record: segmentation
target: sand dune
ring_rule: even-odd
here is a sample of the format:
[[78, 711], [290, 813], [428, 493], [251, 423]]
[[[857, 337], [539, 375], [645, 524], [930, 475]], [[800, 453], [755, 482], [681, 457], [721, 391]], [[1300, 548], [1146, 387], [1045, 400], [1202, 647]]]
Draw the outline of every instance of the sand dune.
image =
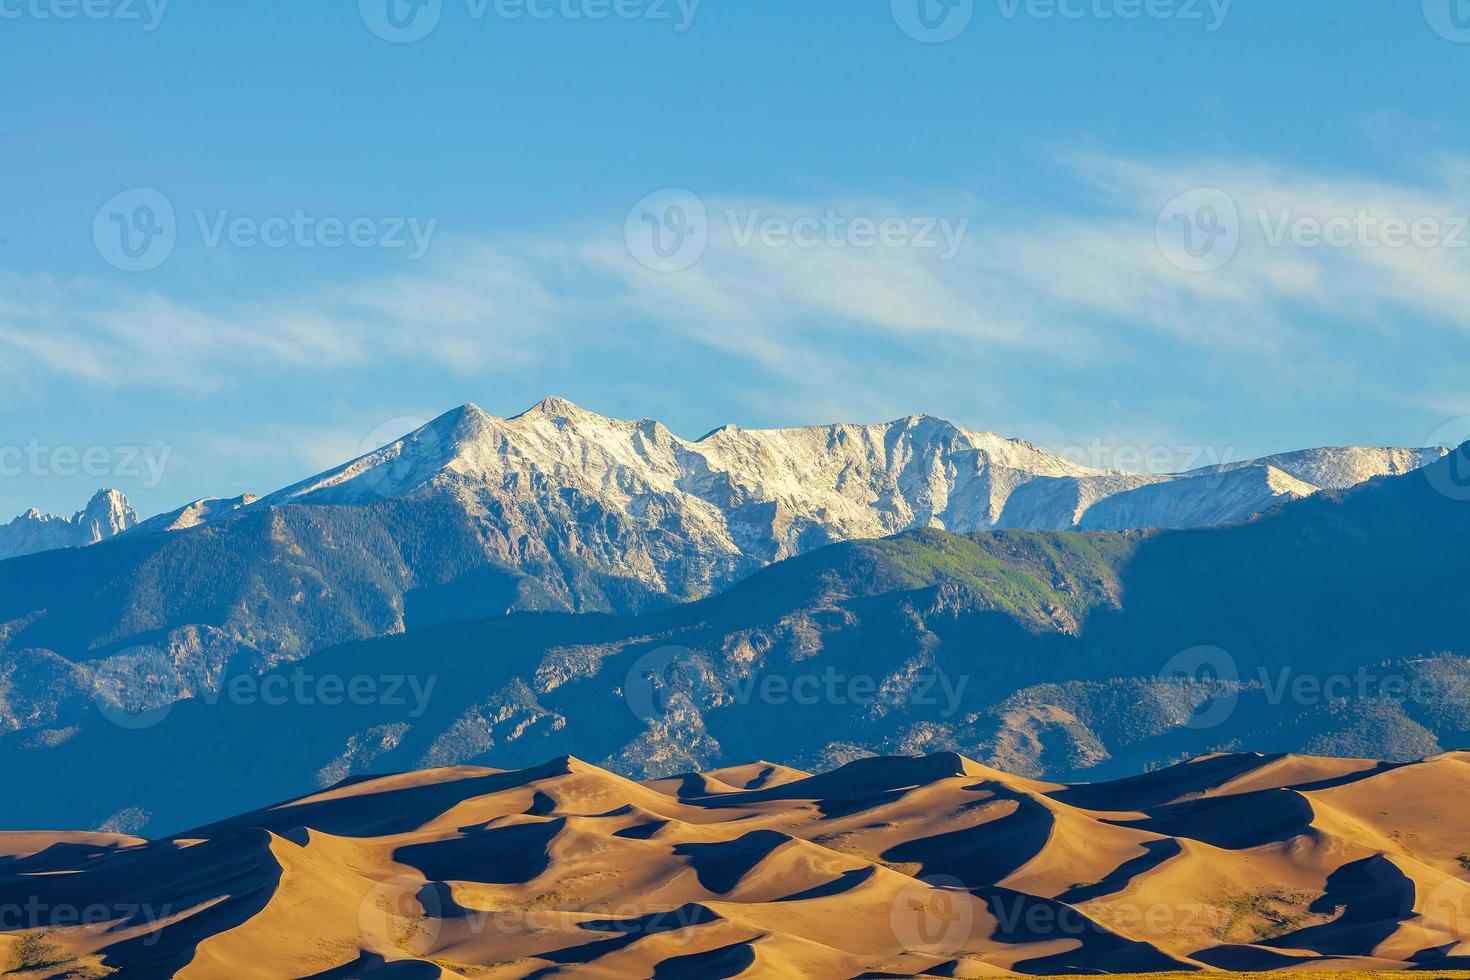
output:
[[454, 768], [355, 780], [294, 801], [157, 841], [102, 834], [0, 833], [0, 958], [26, 977], [237, 978], [649, 977], [653, 978], [931, 976], [1228, 970], [1453, 970], [1470, 966], [1470, 810], [1470, 754], [1455, 753], [1407, 765], [1289, 756], [1217, 755], [1119, 782], [1068, 787], [1015, 778], [952, 754], [863, 760], [816, 776], [765, 762], [640, 784], [567, 757], [523, 771]]

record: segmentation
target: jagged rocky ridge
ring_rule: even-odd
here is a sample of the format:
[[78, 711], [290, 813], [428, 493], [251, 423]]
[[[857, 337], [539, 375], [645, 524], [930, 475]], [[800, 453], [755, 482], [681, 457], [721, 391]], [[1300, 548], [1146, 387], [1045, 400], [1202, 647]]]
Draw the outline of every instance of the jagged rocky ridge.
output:
[[82, 547], [109, 539], [137, 525], [137, 516], [122, 493], [116, 490], [99, 490], [82, 511], [70, 518], [45, 514], [33, 508], [8, 523], [0, 526], [0, 560], [61, 548]]
[[1168, 475], [1126, 474], [1079, 465], [1026, 442], [961, 428], [941, 419], [921, 415], [878, 425], [843, 424], [780, 430], [749, 430], [727, 425], [691, 443], [652, 420], [622, 421], [601, 416], [552, 397], [516, 418], [499, 420], [468, 404], [388, 447], [267, 497], [254, 506], [365, 503], [384, 498], [451, 497], [483, 521], [505, 550], [577, 553], [599, 567], [673, 595], [708, 592], [755, 568], [835, 541], [880, 537], [923, 526], [961, 533], [999, 528], [1112, 530], [1203, 526], [1241, 521], [1280, 502], [1418, 468], [1443, 455], [1443, 449], [1316, 449]]
[[[459, 623], [329, 649], [273, 669], [268, 682], [242, 675], [244, 697], [232, 681], [156, 713], [98, 709], [79, 685], [66, 712], [75, 721], [0, 736], [0, 772], [33, 789], [0, 807], [0, 827], [73, 824], [159, 830], [212, 819], [210, 808], [251, 809], [313, 781], [322, 786], [362, 773], [456, 764], [522, 766], [561, 752], [579, 755], [626, 775], [646, 777], [772, 755], [805, 768], [826, 768], [863, 754], [954, 751], [1024, 775], [1086, 779], [1116, 777], [1203, 752], [1253, 748], [1405, 759], [1470, 745], [1470, 595], [1463, 586], [1463, 554], [1470, 549], [1470, 495], [1446, 461], [1416, 473], [1313, 496], [1233, 528], [1151, 532], [978, 532], [964, 537], [926, 528], [883, 540], [842, 543], [772, 565], [720, 595], [631, 617], [530, 613]], [[154, 660], [119, 673], [168, 687], [176, 665]], [[350, 680], [366, 687], [354, 702], [341, 694]]]
[[[661, 591], [718, 586], [729, 565], [749, 567], [797, 554], [833, 541], [886, 536], [916, 527], [938, 527], [958, 533], [997, 528], [1114, 530], [1203, 526], [1241, 521], [1279, 502], [1419, 468], [1444, 454], [1444, 449], [1321, 448], [1215, 465], [1176, 474], [1125, 473], [1081, 465], [1024, 441], [961, 428], [941, 419], [919, 415], [879, 425], [841, 424], [779, 430], [749, 430], [728, 424], [693, 442], [682, 439], [657, 422], [612, 420], [552, 396], [511, 420], [491, 417], [472, 404], [460, 407], [387, 447], [263, 498], [204, 499], [142, 523], [134, 533], [182, 530], [224, 519], [245, 508], [267, 508], [289, 504], [359, 504], [440, 494], [456, 499], [508, 542], [576, 524], [581, 548], [616, 573], [630, 575]], [[673, 534], [705, 557], [693, 570], [672, 569], [654, 538]], [[605, 540], [593, 520], [616, 525], [635, 540]], [[137, 523], [131, 519], [85, 542], [100, 541]], [[113, 490], [109, 498], [126, 511], [126, 501]]]
[[720, 591], [770, 563], [838, 541], [931, 527], [964, 532], [1006, 528], [1181, 526], [1242, 520], [1284, 501], [1415, 468], [1442, 450], [1320, 449], [1164, 478], [1112, 473], [1078, 466], [1031, 445], [920, 416], [874, 426], [844, 425], [773, 431], [724, 428], [691, 443], [655, 422], [610, 420], [554, 398], [512, 419], [493, 419], [472, 405], [456, 410], [381, 450], [262, 499], [206, 500], [144, 523], [100, 547], [53, 551], [0, 563], [0, 730], [65, 727], [99, 690], [152, 698], [187, 697], [215, 690], [226, 669], [260, 671], [331, 645], [443, 623], [524, 611], [640, 613]]

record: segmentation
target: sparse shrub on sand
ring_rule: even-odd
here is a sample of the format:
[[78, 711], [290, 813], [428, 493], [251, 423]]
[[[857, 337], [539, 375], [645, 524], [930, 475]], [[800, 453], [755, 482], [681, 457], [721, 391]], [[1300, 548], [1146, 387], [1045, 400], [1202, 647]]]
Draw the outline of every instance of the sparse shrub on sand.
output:
[[1309, 905], [1314, 897], [1305, 893], [1264, 892], [1232, 895], [1209, 903], [1227, 913], [1227, 922], [1211, 930], [1217, 939], [1229, 941], [1239, 926], [1244, 925], [1252, 931], [1254, 940], [1266, 940], [1282, 936], [1297, 929], [1308, 917], [1302, 910]]
[[58, 962], [61, 951], [57, 945], [48, 941], [48, 932], [30, 932], [22, 935], [12, 951], [11, 969], [15, 971], [30, 969]]

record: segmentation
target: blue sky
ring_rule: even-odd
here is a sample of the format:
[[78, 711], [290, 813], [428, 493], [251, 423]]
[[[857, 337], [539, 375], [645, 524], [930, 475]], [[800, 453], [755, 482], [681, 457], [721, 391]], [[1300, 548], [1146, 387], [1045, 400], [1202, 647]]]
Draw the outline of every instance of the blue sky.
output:
[[[77, 510], [98, 485], [117, 485], [149, 514], [201, 496], [268, 491], [355, 454], [374, 438], [467, 401], [510, 415], [552, 392], [609, 415], [658, 418], [690, 438], [730, 421], [753, 427], [933, 414], [1040, 443], [1101, 466], [1240, 458], [1315, 444], [1415, 444], [1470, 436], [1470, 231], [1470, 4], [1460, 0], [951, 0], [555, 0], [441, 0], [406, 22], [418, 41], [384, 40], [386, 1], [0, 0], [0, 80], [10, 94], [0, 125], [0, 513]], [[158, 477], [139, 458], [167, 461]]]

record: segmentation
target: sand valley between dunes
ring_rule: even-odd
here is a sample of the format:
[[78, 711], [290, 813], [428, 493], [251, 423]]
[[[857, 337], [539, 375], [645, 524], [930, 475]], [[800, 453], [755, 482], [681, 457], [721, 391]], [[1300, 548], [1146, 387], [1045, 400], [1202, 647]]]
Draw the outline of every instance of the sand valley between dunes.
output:
[[818, 776], [763, 763], [637, 784], [570, 757], [524, 771], [454, 768], [361, 779], [301, 799], [156, 841], [94, 833], [0, 833], [0, 958], [24, 977], [209, 978], [653, 977], [660, 978], [1047, 975], [1104, 972], [1457, 970], [1470, 965], [1470, 755], [1454, 753], [1407, 765], [1291, 756], [1217, 755], [1121, 781], [1067, 787], [1012, 777], [955, 755], [867, 759]]

